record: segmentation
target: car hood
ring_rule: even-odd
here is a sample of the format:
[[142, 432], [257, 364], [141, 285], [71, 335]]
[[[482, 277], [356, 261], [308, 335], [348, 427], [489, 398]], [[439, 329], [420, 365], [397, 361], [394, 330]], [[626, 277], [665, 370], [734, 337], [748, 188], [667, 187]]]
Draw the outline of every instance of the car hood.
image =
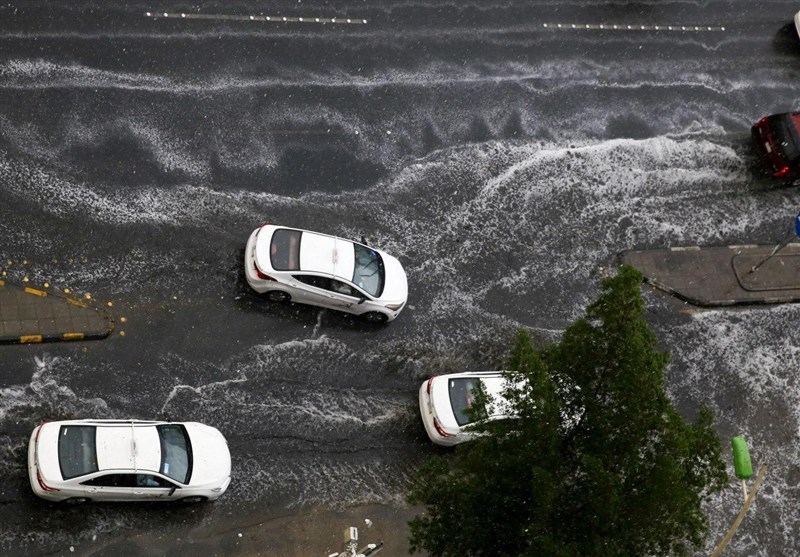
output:
[[190, 422], [184, 424], [189, 436], [192, 448], [193, 461], [190, 482], [191, 487], [212, 484], [221, 486], [230, 475], [231, 467], [231, 460], [228, 445], [223, 435], [215, 428], [203, 424]]
[[385, 280], [383, 291], [379, 299], [383, 302], [395, 302], [399, 303], [407, 301], [408, 291], [407, 276], [403, 267], [398, 259], [381, 251], [380, 253], [384, 264]]

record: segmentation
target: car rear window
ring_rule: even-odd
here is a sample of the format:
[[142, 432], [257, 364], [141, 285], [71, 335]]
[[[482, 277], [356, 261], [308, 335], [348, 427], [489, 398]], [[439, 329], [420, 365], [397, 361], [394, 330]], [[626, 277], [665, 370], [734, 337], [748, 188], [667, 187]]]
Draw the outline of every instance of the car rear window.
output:
[[178, 424], [169, 424], [157, 426], [160, 439], [161, 449], [161, 462], [159, 472], [183, 484], [188, 484], [191, 476], [192, 466], [192, 453], [190, 440], [184, 427]]
[[63, 479], [69, 479], [98, 471], [96, 448], [96, 430], [94, 426], [65, 425], [60, 427], [58, 446], [59, 463]]
[[299, 270], [300, 252], [300, 245], [302, 232], [298, 230], [284, 229], [277, 229], [273, 234], [271, 241], [270, 252], [270, 259], [273, 269], [290, 271]]
[[[467, 410], [473, 407], [478, 390], [484, 388], [479, 378], [467, 377], [465, 378], [455, 378], [449, 380], [449, 396], [451, 404], [456, 421], [459, 426], [463, 426], [468, 424], [474, 420], [467, 414]], [[480, 411], [480, 415], [486, 413]]]

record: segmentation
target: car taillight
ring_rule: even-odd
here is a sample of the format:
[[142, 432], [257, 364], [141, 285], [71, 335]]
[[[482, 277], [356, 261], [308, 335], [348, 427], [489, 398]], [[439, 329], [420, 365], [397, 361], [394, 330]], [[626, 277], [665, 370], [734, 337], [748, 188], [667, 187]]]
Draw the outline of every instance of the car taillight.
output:
[[448, 433], [441, 427], [441, 426], [436, 418], [433, 418], [433, 423], [434, 427], [439, 434], [439, 435], [443, 437], [448, 437], [452, 435]]
[[781, 177], [787, 174], [790, 170], [788, 166], [784, 165], [780, 170], [776, 171], [773, 175], [773, 177]]
[[43, 480], [39, 471], [38, 464], [38, 442], [39, 436], [46, 422], [42, 421], [37, 430], [36, 435], [34, 441], [35, 461], [36, 473], [37, 480], [41, 488], [45, 491], [59, 491], [59, 489], [48, 486]]
[[427, 394], [430, 396], [431, 394], [433, 379], [435, 378], [430, 378], [428, 381], [426, 389]]
[[275, 281], [275, 279], [261, 272], [255, 262], [254, 263], [254, 269], [258, 277], [263, 280], [274, 281]]
[[41, 488], [45, 491], [50, 492], [55, 491], [59, 491], [59, 489], [49, 486], [44, 482], [39, 471], [37, 466], [36, 474], [38, 482]]

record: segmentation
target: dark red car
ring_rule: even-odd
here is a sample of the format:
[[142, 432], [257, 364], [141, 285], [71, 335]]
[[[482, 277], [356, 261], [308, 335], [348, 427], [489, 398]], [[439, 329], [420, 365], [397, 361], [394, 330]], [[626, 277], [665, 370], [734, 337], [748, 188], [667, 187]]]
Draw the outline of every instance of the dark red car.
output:
[[773, 178], [787, 180], [800, 178], [800, 115], [800, 111], [766, 116], [754, 124], [751, 131], [756, 148], [767, 172]]

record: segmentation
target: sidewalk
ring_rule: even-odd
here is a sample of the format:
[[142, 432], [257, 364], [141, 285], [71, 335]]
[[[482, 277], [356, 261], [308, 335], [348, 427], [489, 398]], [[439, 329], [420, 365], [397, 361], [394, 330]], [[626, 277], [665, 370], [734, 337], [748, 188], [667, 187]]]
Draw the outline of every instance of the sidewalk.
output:
[[632, 265], [643, 273], [647, 282], [692, 304], [709, 307], [748, 304], [768, 304], [796, 302], [800, 301], [800, 243], [791, 243], [780, 249], [774, 256], [770, 257], [776, 245], [736, 245], [716, 247], [703, 247], [695, 246], [648, 250], [634, 250], [622, 252], [620, 256], [622, 263]]
[[107, 337], [113, 329], [113, 320], [106, 312], [81, 301], [51, 294], [35, 288], [13, 286], [0, 279], [0, 343], [35, 343], [53, 341], [98, 339]]

